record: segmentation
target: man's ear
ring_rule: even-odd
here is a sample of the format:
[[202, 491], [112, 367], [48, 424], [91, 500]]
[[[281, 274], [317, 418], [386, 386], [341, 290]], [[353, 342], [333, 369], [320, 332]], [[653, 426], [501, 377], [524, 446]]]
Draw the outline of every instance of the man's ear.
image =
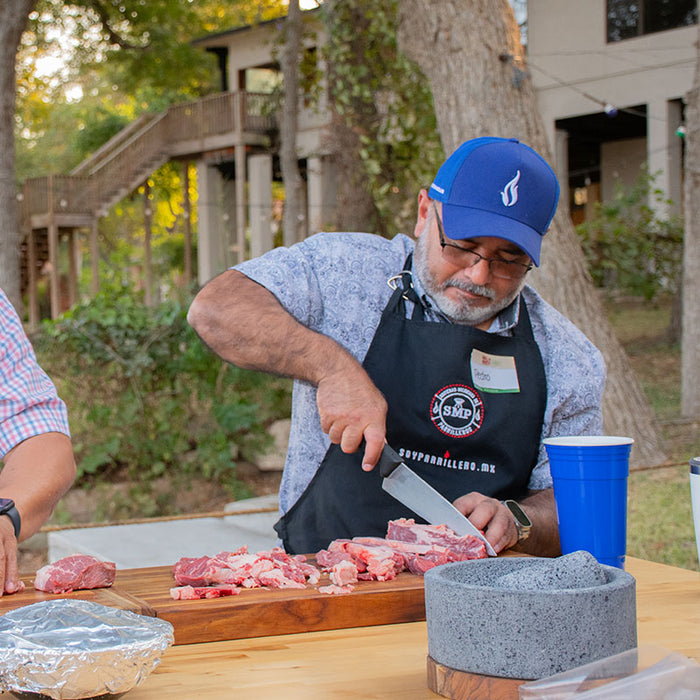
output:
[[417, 239], [424, 230], [430, 214], [430, 206], [431, 202], [426, 189], [420, 189], [418, 197], [418, 209], [416, 222], [414, 230], [414, 235]]

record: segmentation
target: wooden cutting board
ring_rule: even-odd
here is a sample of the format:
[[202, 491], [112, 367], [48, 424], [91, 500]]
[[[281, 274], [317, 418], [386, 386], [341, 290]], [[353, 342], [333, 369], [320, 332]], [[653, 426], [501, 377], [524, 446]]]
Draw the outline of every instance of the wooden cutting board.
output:
[[42, 593], [33, 589], [33, 576], [22, 576], [26, 591], [0, 597], [0, 614], [41, 601], [62, 598], [85, 600], [164, 619], [173, 624], [175, 644], [183, 644], [240, 639], [265, 636], [388, 624], [425, 620], [423, 577], [403, 572], [392, 581], [365, 581], [357, 583], [353, 592], [346, 595], [332, 595], [321, 593], [316, 588], [329, 583], [328, 575], [323, 575], [318, 586], [304, 589], [245, 589], [239, 595], [213, 599], [175, 601], [170, 596], [170, 588], [176, 585], [170, 566], [118, 570], [113, 587], [59, 594]]
[[[114, 587], [119, 593], [138, 598], [159, 617], [172, 623], [175, 630], [175, 644], [181, 644], [238, 639], [274, 635], [398, 623], [425, 620], [423, 577], [403, 572], [391, 581], [362, 581], [357, 583], [353, 592], [346, 595], [332, 595], [320, 593], [315, 586], [304, 589], [245, 589], [239, 595], [213, 599], [175, 601], [170, 596], [170, 588], [176, 585], [172, 577], [172, 567], [151, 567], [118, 571]], [[323, 576], [318, 586], [327, 585], [329, 581], [327, 576]]]
[[79, 591], [63, 594], [51, 594], [38, 591], [33, 587], [34, 575], [26, 575], [20, 577], [25, 584], [25, 589], [22, 593], [6, 594], [0, 597], [0, 615], [15, 609], [43, 601], [54, 600], [60, 598], [85, 600], [103, 605], [132, 611], [136, 613], [155, 617], [156, 613], [145, 601], [125, 591], [120, 591], [114, 587]]

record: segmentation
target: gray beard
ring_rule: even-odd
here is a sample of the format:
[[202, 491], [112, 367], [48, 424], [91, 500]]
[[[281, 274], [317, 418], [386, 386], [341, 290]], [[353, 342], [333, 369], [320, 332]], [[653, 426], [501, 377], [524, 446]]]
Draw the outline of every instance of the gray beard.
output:
[[[423, 288], [436, 307], [454, 323], [477, 326], [491, 319], [511, 304], [521, 291], [525, 284], [524, 278], [513, 293], [499, 301], [495, 301], [495, 292], [490, 288], [453, 278], [447, 279], [442, 283], [438, 283], [429, 268], [427, 257], [427, 239], [429, 222], [421, 235], [417, 239], [413, 256], [413, 269]], [[484, 306], [477, 306], [466, 300], [460, 303], [449, 298], [444, 293], [450, 286], [493, 300], [491, 304]]]

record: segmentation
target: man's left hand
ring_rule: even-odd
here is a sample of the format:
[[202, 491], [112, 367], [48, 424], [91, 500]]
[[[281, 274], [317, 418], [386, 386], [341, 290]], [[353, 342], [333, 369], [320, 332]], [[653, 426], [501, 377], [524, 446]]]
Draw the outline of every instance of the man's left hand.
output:
[[498, 500], [476, 492], [472, 492], [454, 500], [454, 506], [462, 513], [481, 531], [497, 553], [514, 546], [518, 541], [518, 534], [513, 517], [509, 509]]

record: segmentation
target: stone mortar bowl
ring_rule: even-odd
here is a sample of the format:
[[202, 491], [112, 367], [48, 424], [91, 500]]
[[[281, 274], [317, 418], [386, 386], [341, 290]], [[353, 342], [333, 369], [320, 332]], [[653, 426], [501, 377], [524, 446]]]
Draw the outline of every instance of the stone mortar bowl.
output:
[[637, 647], [635, 578], [618, 568], [601, 565], [587, 552], [576, 552], [556, 559], [515, 557], [457, 562], [433, 568], [425, 574], [425, 597], [430, 657], [436, 662], [452, 669], [476, 674], [519, 679], [538, 679]]

